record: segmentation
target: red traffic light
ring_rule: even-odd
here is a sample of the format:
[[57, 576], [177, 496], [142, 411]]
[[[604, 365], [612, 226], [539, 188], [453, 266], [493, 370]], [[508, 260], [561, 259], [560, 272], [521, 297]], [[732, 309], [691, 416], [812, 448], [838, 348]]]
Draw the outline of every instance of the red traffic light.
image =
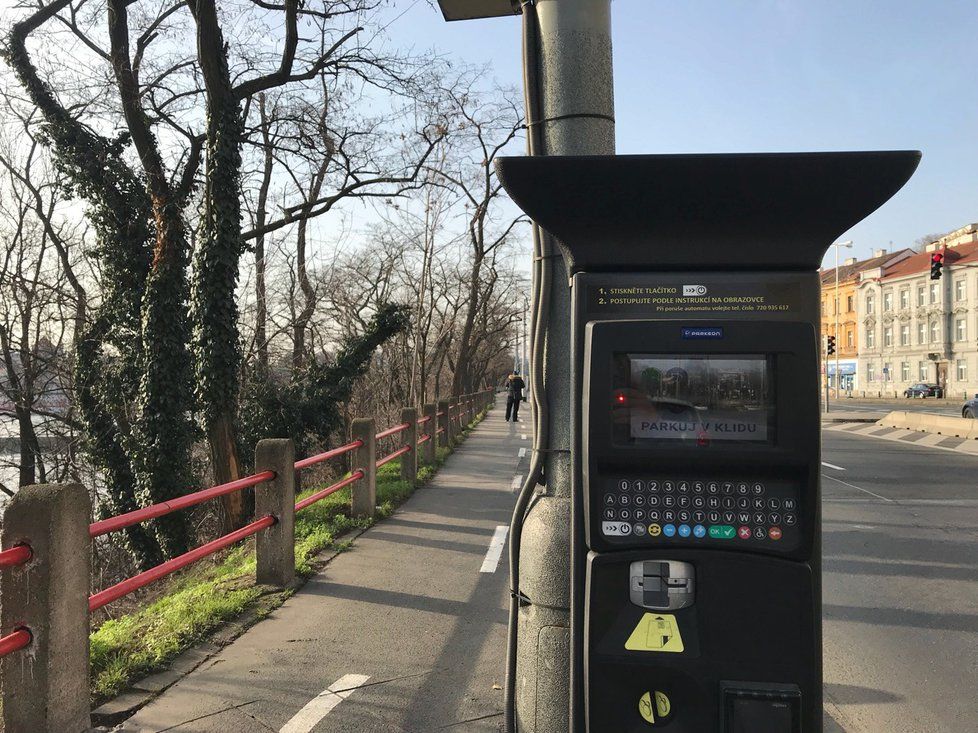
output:
[[944, 253], [937, 252], [933, 253], [931, 258], [933, 263], [942, 263], [944, 258]]

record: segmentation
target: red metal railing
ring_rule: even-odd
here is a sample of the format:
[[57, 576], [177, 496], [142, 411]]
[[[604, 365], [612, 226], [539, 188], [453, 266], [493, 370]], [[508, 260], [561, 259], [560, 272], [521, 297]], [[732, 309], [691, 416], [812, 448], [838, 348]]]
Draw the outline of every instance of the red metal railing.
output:
[[265, 471], [250, 476], [203, 490], [90, 524], [89, 533], [92, 538], [109, 533], [201, 503], [205, 501], [248, 488], [275, 478], [275, 472]]
[[19, 544], [6, 550], [0, 552], [0, 567], [13, 567], [25, 564], [32, 558], [33, 552], [30, 546], [26, 544]]
[[432, 436], [428, 434], [425, 434], [417, 441], [417, 445], [420, 445], [431, 439]]
[[[23, 565], [29, 562], [33, 556], [33, 549], [28, 544], [19, 544], [0, 552], [0, 568], [11, 568]], [[0, 639], [0, 658], [28, 646], [32, 640], [32, 636], [29, 630], [25, 628], [19, 628]]]
[[90, 596], [89, 601], [89, 611], [92, 612], [104, 606], [181, 569], [207, 556], [275, 524], [278, 520], [273, 515], [268, 515], [237, 530], [163, 563], [158, 566], [119, 583]]
[[394, 451], [390, 454], [376, 461], [376, 466], [378, 468], [411, 451], [413, 447], [406, 445]]
[[348, 477], [330, 486], [303, 499], [295, 504], [295, 511], [299, 512], [324, 498], [357, 481], [365, 477], [365, 472], [361, 469], [357, 469]]
[[401, 423], [379, 433], [375, 434], [375, 439], [379, 440], [396, 434], [402, 432], [410, 427], [410, 423]]
[[305, 468], [344, 454], [364, 445], [362, 440], [358, 439], [345, 445], [295, 462], [294, 466], [297, 471]]
[[32, 641], [32, 635], [28, 629], [24, 628], [20, 628], [0, 639], [0, 657], [2, 657], [29, 646]]

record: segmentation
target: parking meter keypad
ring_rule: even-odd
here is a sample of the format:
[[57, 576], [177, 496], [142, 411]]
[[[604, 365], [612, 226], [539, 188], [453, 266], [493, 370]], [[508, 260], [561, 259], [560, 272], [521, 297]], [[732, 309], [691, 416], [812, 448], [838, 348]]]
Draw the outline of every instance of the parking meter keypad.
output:
[[798, 522], [799, 499], [797, 486], [788, 482], [742, 479], [735, 481], [681, 477], [653, 477], [649, 478], [617, 478], [605, 484], [601, 512], [601, 530], [604, 537], [645, 545], [674, 544], [759, 547], [788, 550], [796, 546], [800, 538]]

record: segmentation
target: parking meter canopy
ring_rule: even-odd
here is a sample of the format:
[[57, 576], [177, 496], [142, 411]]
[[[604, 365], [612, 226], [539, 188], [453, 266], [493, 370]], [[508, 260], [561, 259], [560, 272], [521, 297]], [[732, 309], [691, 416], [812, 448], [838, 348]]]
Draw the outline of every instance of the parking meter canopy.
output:
[[499, 176], [513, 200], [538, 224], [557, 238], [571, 272], [625, 271], [629, 269], [686, 270], [709, 269], [815, 271], [820, 266], [826, 247], [839, 235], [877, 209], [905, 184], [920, 162], [920, 151], [674, 155], [508, 157], [496, 161]]

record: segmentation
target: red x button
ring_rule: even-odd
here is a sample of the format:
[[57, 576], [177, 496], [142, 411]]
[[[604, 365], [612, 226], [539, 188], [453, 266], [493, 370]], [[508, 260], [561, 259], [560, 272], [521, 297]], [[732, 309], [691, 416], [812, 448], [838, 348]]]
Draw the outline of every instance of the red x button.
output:
[[746, 540], [752, 538], [752, 532], [750, 526], [741, 526], [738, 531], [738, 535], [740, 539]]

